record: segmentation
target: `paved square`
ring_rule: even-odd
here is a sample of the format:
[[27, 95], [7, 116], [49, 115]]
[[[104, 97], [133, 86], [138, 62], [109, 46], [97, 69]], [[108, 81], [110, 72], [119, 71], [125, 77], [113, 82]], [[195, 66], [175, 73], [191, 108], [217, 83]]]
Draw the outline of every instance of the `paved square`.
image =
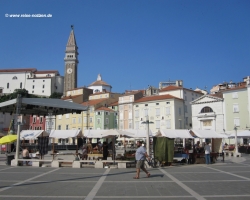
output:
[[250, 199], [250, 155], [244, 154], [239, 163], [235, 157], [232, 161], [229, 157], [225, 163], [220, 162], [210, 165], [178, 165], [169, 167], [157, 168], [149, 168], [151, 175], [148, 179], [145, 173], [141, 172], [140, 179], [132, 179], [135, 175], [135, 168], [119, 169], [101, 169], [87, 168], [75, 169], [67, 167], [58, 168], [42, 167], [29, 167], [25, 166], [19, 167], [12, 167], [4, 165], [0, 165], [0, 199], [57, 199], [86, 199], [90, 200], [93, 199], [97, 200], [106, 199], [118, 200], [135, 199], [176, 199], [184, 200], [203, 199], [216, 199], [220, 200], [225, 199]]

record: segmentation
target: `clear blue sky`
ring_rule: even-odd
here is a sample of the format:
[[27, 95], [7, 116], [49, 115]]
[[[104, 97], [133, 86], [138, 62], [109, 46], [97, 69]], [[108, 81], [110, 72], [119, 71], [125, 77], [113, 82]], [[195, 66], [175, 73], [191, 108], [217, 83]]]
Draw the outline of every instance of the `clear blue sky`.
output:
[[[1, 61], [0, 68], [36, 68], [40, 70], [59, 70], [60, 74], [64, 76], [64, 54], [67, 41], [71, 30], [70, 25], [73, 23], [79, 51], [78, 80], [78, 87], [88, 85], [96, 80], [98, 72], [102, 74], [103, 80], [112, 85], [114, 92], [123, 92], [130, 89], [143, 89], [150, 85], [158, 87], [159, 81], [174, 80], [183, 80], [186, 88], [206, 87], [210, 90], [213, 85], [226, 81], [240, 82], [243, 77], [250, 75], [249, 69], [250, 59], [250, 0], [244, 0], [138, 0], [11, 0], [0, 0], [0, 7], [0, 34], [1, 42], [0, 55]], [[5, 17], [5, 14], [26, 14], [52, 14], [52, 18], [15, 18]]]

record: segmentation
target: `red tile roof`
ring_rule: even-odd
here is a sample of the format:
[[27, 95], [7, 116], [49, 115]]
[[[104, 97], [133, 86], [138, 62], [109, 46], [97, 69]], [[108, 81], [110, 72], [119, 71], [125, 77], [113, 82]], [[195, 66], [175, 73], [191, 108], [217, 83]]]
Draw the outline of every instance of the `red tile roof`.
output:
[[111, 86], [109, 84], [104, 81], [100, 80], [98, 81], [96, 81], [90, 84], [89, 86], [101, 86], [105, 85], [106, 86]]
[[58, 71], [56, 70], [45, 70], [43, 71], [37, 71], [33, 73], [38, 74], [54, 73], [58, 73]]
[[87, 101], [83, 103], [82, 104], [82, 105], [87, 106], [92, 106], [104, 101], [108, 99], [106, 98], [102, 99], [99, 99]]
[[38, 70], [35, 68], [19, 68], [17, 69], [1, 69], [0, 72], [34, 72]]
[[224, 90], [220, 90], [220, 92], [223, 92], [221, 93], [231, 91], [238, 90], [246, 88], [246, 84], [243, 84], [243, 85], [235, 87], [236, 88], [229, 88]]
[[175, 99], [184, 100], [179, 98], [178, 98], [174, 96], [168, 94], [166, 95], [161, 95], [149, 96], [141, 98], [135, 101], [135, 103], [144, 102], [150, 101], [154, 101], [168, 99]]
[[108, 105], [110, 106], [118, 106], [118, 101], [115, 102], [110, 104]]
[[98, 110], [108, 111], [115, 112], [115, 111], [109, 108], [105, 107], [101, 107], [97, 109], [96, 108], [96, 112]]
[[200, 91], [194, 91], [194, 90], [181, 87], [172, 85], [171, 85], [169, 86], [168, 86], [164, 88], [162, 88], [159, 92], [169, 91], [183, 89], [183, 90], [187, 90], [191, 91], [195, 93], [204, 94]]

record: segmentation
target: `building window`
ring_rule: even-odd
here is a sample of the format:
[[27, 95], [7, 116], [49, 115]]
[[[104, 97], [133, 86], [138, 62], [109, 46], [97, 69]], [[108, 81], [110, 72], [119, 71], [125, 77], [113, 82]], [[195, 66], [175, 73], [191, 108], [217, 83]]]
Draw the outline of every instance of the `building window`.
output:
[[170, 102], [166, 102], [166, 104], [170, 104]]
[[97, 120], [97, 124], [101, 124], [101, 121], [99, 117]]
[[67, 114], [65, 116], [67, 120], [69, 118], [69, 114]]
[[129, 122], [129, 129], [132, 129], [132, 124], [133, 123]]
[[135, 110], [135, 117], [138, 118], [139, 116], [139, 110]]
[[40, 117], [40, 123], [44, 122], [43, 121], [43, 117]]
[[35, 82], [35, 80], [32, 81]]
[[159, 103], [156, 103], [156, 105], [159, 105]]
[[44, 93], [44, 90], [42, 90], [42, 93]]
[[90, 123], [94, 122], [92, 121], [92, 117], [90, 117], [89, 120]]
[[79, 125], [82, 121], [82, 118], [80, 116], [78, 119], [78, 120]]
[[66, 125], [66, 130], [69, 130], [69, 125]]
[[104, 113], [107, 115], [110, 113], [106, 112]]
[[187, 113], [187, 105], [185, 105], [185, 113]]
[[188, 125], [188, 117], [185, 117], [185, 124]]
[[34, 93], [34, 91], [31, 92]]
[[185, 101], [187, 101], [187, 97], [185, 95], [184, 99], [185, 97]]
[[145, 117], [148, 116], [148, 109], [144, 109], [144, 115]]
[[22, 81], [20, 84], [20, 89], [22, 89]]
[[137, 104], [136, 107], [139, 107]]
[[108, 126], [109, 122], [109, 118], [106, 118], [106, 123]]
[[45, 86], [44, 84], [42, 88], [45, 88]]
[[202, 107], [201, 113], [206, 113], [213, 112], [213, 110], [209, 107], [204, 107], [203, 109]]
[[42, 81], [45, 82], [45, 80]]
[[239, 105], [237, 104], [233, 104], [233, 111], [234, 113], [238, 113], [239, 111]]
[[240, 119], [238, 118], [234, 118], [234, 124], [237, 128], [238, 127], [240, 126]]
[[166, 120], [166, 127], [167, 129], [171, 129], [171, 120]]
[[160, 114], [160, 108], [156, 108], [156, 116], [159, 116]]
[[9, 83], [7, 83], [7, 89], [9, 89]]
[[156, 123], [156, 129], [160, 129], [160, 120], [156, 120], [155, 123], [156, 121], [155, 125]]
[[36, 116], [33, 116], [33, 123], [37, 122], [36, 121]]
[[181, 115], [181, 106], [179, 109], [179, 115]]
[[232, 95], [233, 100], [234, 99], [238, 99], [238, 92], [233, 92]]
[[61, 130], [61, 125], [58, 125], [58, 130]]
[[58, 118], [59, 120], [62, 119], [62, 115], [58, 115]]
[[139, 129], [139, 122], [137, 122], [139, 121], [135, 122], [135, 129]]
[[35, 85], [33, 85], [32, 88], [33, 90], [35, 87]]
[[17, 80], [17, 77], [15, 76], [11, 79], [16, 80]]
[[72, 124], [75, 124], [76, 122], [76, 118], [72, 118]]
[[32, 126], [30, 126], [30, 130], [32, 130]]
[[101, 115], [101, 113], [100, 112], [96, 112], [96, 115]]
[[148, 106], [148, 104], [145, 104], [145, 106]]
[[87, 123], [87, 117], [84, 117], [84, 123]]
[[170, 115], [170, 107], [166, 107], [166, 115]]

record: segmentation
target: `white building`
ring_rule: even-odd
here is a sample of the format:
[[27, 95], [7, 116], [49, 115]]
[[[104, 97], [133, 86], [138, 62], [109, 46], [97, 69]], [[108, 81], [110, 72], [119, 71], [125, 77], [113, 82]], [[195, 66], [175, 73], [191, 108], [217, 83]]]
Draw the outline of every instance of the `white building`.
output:
[[93, 89], [93, 93], [104, 92], [111, 92], [112, 86], [107, 83], [106, 82], [102, 80], [101, 74], [98, 74], [97, 79], [95, 82], [91, 83], [88, 87], [89, 89]]
[[8, 94], [13, 93], [15, 89], [25, 89], [31, 94], [42, 96], [49, 96], [53, 93], [55, 92], [59, 93], [63, 93], [63, 89], [64, 77], [60, 75], [58, 71], [54, 70], [41, 71], [37, 71], [37, 69], [33, 68], [28, 68], [26, 69], [4, 69], [0, 70], [0, 77], [1, 81], [0, 86], [0, 94]]
[[192, 125], [193, 125], [192, 129], [199, 130], [213, 130], [219, 133], [223, 133], [225, 128], [224, 118], [223, 103], [224, 102], [223, 98], [217, 97], [214, 95], [205, 95], [195, 100], [190, 103], [192, 107]]
[[182, 124], [183, 124], [184, 119], [183, 110], [184, 105], [183, 103], [183, 99], [178, 98], [171, 95], [157, 95], [153, 96], [150, 96], [141, 98], [135, 101], [133, 107], [134, 113], [133, 118], [134, 116], [134, 129], [147, 129], [147, 125], [141, 123], [148, 117], [149, 121], [153, 123], [149, 124], [149, 128], [152, 132], [156, 133], [157, 132], [161, 129], [182, 129], [184, 128]]
[[177, 86], [175, 86], [171, 85], [162, 89], [159, 91], [159, 95], [164, 95], [169, 94], [176, 97], [184, 100], [183, 103], [183, 108], [180, 108], [182, 113], [183, 113], [184, 121], [182, 121], [182, 127], [186, 128], [184, 129], [190, 129], [188, 128], [192, 127], [192, 111], [191, 107], [190, 102], [195, 100], [203, 95], [203, 93]]

